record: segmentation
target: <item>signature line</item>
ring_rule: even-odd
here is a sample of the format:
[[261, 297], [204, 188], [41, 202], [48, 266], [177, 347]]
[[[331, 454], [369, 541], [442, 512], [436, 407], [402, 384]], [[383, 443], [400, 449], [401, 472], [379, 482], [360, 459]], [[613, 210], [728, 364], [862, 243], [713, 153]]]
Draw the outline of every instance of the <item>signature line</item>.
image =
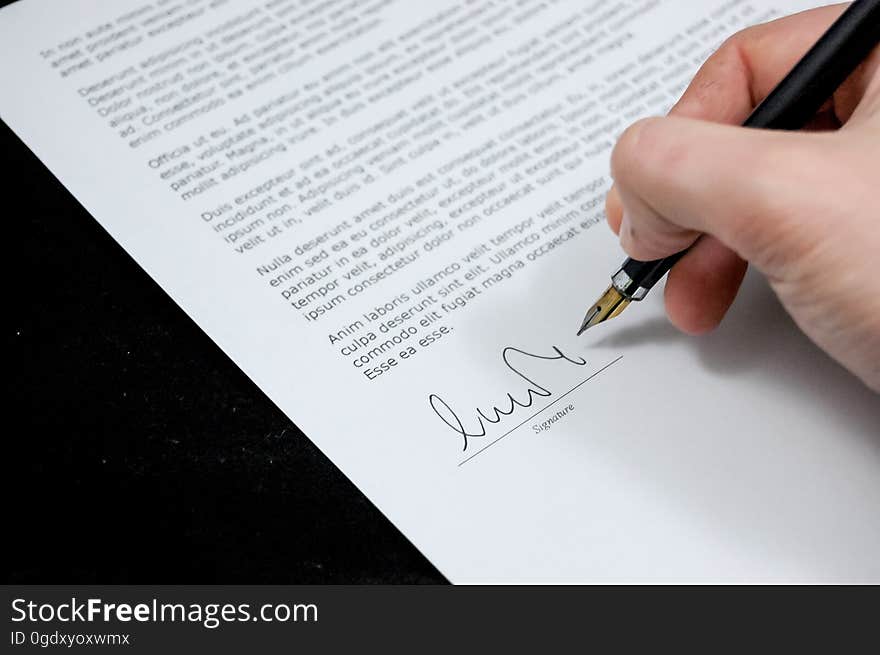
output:
[[468, 462], [509, 435], [541, 413], [573, 392], [581, 386], [621, 360], [624, 357], [621, 355], [598, 370], [566, 392], [545, 406], [499, 437], [492, 441], [463, 460], [458, 465], [459, 467]]

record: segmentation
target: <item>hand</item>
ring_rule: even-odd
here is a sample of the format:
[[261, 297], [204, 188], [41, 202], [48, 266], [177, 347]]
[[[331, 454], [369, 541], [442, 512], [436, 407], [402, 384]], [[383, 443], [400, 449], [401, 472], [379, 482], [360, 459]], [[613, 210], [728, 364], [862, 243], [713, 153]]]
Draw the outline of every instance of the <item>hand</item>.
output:
[[880, 51], [876, 50], [842, 86], [803, 132], [778, 132], [737, 127], [846, 7], [838, 5], [812, 10], [745, 30], [731, 37], [703, 66], [668, 117], [642, 120], [623, 133], [612, 155], [613, 186], [606, 203], [608, 220], [628, 255], [641, 260], [657, 259], [684, 249], [704, 235], [670, 272], [665, 290], [666, 310], [672, 322], [686, 333], [699, 334], [715, 328], [736, 296], [748, 262], [764, 273], [789, 314], [812, 340], [872, 388], [880, 392]]

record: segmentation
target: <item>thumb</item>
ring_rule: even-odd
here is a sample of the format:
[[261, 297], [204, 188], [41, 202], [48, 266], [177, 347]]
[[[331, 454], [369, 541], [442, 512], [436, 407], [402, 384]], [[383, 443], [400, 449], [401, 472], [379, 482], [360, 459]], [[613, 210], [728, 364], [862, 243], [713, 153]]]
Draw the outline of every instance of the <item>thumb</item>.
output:
[[766, 131], [725, 125], [673, 116], [639, 121], [623, 133], [612, 154], [612, 173], [624, 212], [620, 230], [621, 246], [635, 259], [650, 260], [667, 256], [690, 246], [701, 233], [708, 233], [769, 274], [810, 247], [814, 235], [821, 234], [821, 226], [811, 226], [805, 216], [815, 216], [817, 207], [810, 201], [809, 190], [827, 188], [827, 180], [822, 180], [834, 145], [827, 135]]

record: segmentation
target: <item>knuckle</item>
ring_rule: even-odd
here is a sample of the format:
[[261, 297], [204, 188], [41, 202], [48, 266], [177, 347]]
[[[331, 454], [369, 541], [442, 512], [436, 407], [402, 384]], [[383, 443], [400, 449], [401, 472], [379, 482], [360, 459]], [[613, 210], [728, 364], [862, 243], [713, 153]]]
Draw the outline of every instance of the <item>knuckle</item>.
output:
[[726, 59], [732, 56], [738, 56], [741, 48], [749, 39], [751, 35], [750, 31], [753, 27], [749, 27], [734, 33], [725, 39], [716, 51], [710, 58], [715, 60], [722, 59]]
[[741, 58], [743, 52], [747, 49], [762, 41], [767, 31], [767, 23], [762, 23], [749, 26], [734, 33], [723, 41], [721, 45], [715, 54], [722, 54], [723, 56]]
[[744, 34], [745, 30], [736, 33], [725, 39], [718, 48], [705, 62], [702, 69], [712, 69], [720, 67], [725, 67], [731, 62], [740, 58], [743, 45], [749, 36]]
[[754, 27], [750, 27], [733, 34], [725, 39], [718, 48], [703, 64], [696, 78], [700, 79], [713, 76], [700, 75], [700, 73], [709, 72], [715, 73], [741, 64], [743, 59], [743, 53], [749, 43], [755, 39]]
[[727, 38], [712, 55], [704, 62], [684, 93], [682, 107], [686, 113], [698, 117], [704, 112], [717, 105], [717, 94], [719, 86], [724, 86], [729, 80], [748, 76], [741, 73], [746, 67], [744, 61], [744, 43], [752, 37], [743, 31]]

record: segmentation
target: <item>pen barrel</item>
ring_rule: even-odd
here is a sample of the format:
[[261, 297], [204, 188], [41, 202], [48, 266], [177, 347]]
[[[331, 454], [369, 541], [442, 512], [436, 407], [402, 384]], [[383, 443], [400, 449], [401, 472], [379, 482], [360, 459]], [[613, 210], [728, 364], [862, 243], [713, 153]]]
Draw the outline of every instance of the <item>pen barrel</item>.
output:
[[687, 251], [683, 251], [659, 260], [644, 261], [628, 258], [623, 264], [620, 269], [612, 278], [612, 284], [620, 293], [630, 300], [637, 301], [643, 299], [648, 292]]
[[[743, 124], [744, 127], [780, 130], [796, 130], [804, 126], [856, 68], [880, 42], [880, 0], [855, 0], [841, 15], [766, 98], [757, 106]], [[687, 249], [663, 259], [648, 261], [627, 259], [612, 279], [612, 284], [625, 296], [633, 300], [641, 300], [687, 251]]]
[[763, 101], [754, 110], [742, 125], [748, 127], [781, 130], [796, 130], [804, 126], [880, 41], [880, 0], [856, 0], [832, 25]]

